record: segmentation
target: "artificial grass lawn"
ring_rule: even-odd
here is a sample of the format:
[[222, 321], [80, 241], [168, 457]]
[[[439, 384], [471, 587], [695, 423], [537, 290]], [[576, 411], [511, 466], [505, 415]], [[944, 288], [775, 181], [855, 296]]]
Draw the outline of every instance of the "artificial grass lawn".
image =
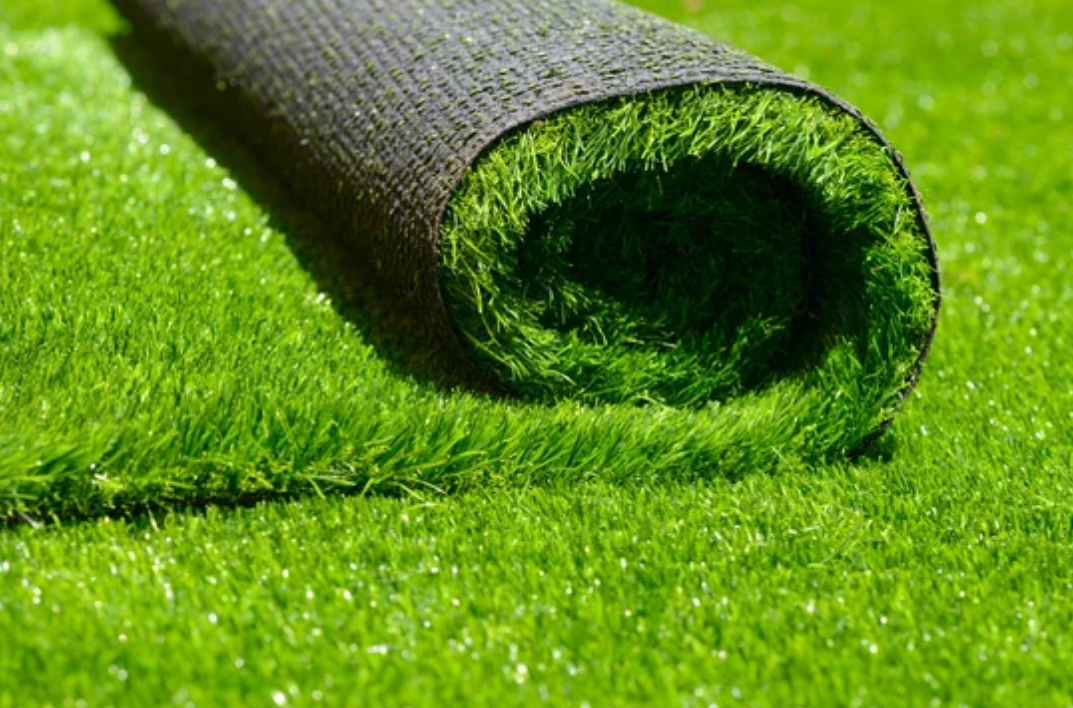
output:
[[[708, 706], [956, 705], [1068, 706], [1070, 644], [1068, 507], [1010, 504], [996, 475], [909, 478], [876, 466], [781, 478], [754, 476], [739, 484], [632, 487], [586, 483], [563, 490], [500, 490], [422, 502], [381, 499], [313, 501], [199, 515], [10, 532], [3, 539], [0, 582], [5, 644], [0, 664], [8, 706], [84, 701], [89, 705], [309, 705], [669, 705]], [[1051, 492], [1065, 482], [1061, 473], [1042, 472], [1035, 486]]]
[[[345, 485], [340, 461], [317, 456], [350, 436], [377, 442], [360, 453], [411, 487], [420, 476], [482, 475], [490, 489], [446, 498], [426, 490], [404, 499], [339, 498], [196, 515], [153, 513], [128, 526], [113, 521], [6, 529], [0, 536], [0, 704], [128, 704], [349, 700], [432, 706], [460, 696], [472, 704], [620, 702], [677, 705], [1069, 705], [1071, 403], [1073, 378], [1065, 356], [1072, 288], [1068, 285], [1070, 161], [1071, 11], [1058, 2], [1024, 3], [860, 5], [851, 12], [816, 1], [794, 3], [724, 3], [717, 13], [653, 5], [820, 82], [878, 118], [915, 167], [943, 245], [946, 293], [940, 337], [921, 387], [896, 423], [878, 461], [796, 466], [725, 480], [681, 480], [680, 469], [704, 469], [704, 437], [671, 412], [577, 423], [572, 407], [520, 415], [470, 399], [453, 399], [442, 416], [413, 417], [438, 395], [399, 380], [326, 303], [264, 214], [165, 117], [131, 91], [105, 43], [84, 30], [42, 31], [30, 3], [5, 3], [0, 20], [19, 23], [0, 40], [0, 190], [0, 330], [5, 504], [74, 511], [115, 501], [115, 482], [134, 495], [183, 499], [175, 464], [217, 471], [220, 495], [286, 480], [307, 491]], [[106, 11], [82, 1], [47, 17], [109, 27]], [[137, 459], [123, 459], [117, 430], [154, 443]], [[251, 443], [234, 431], [259, 430], [259, 456], [233, 456]], [[344, 425], [373, 409], [381, 415], [374, 432]], [[530, 463], [509, 469], [489, 461], [521, 449]], [[625, 439], [666, 456], [621, 454]], [[90, 464], [107, 465], [89, 485], [77, 482]], [[370, 377], [346, 381], [356, 365]]]

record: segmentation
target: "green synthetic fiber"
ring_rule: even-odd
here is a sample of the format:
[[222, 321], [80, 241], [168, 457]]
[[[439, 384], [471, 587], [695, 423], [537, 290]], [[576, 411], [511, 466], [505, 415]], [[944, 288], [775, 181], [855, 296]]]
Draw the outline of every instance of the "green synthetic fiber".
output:
[[892, 414], [891, 401], [903, 390], [930, 331], [935, 308], [930, 268], [906, 187], [888, 153], [849, 116], [824, 107], [819, 101], [765, 88], [690, 87], [571, 110], [511, 135], [469, 171], [454, 199], [441, 246], [444, 284], [456, 323], [480, 362], [515, 390], [537, 398], [567, 398], [598, 403], [655, 403], [692, 407], [726, 400], [791, 377], [807, 390], [832, 385], [830, 395], [855, 382], [866, 382], [853, 393], [878, 422]]

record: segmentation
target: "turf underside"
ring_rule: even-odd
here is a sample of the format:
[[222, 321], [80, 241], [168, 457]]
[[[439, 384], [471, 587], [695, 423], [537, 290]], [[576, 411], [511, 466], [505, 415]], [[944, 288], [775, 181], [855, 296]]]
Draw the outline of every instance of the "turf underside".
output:
[[[438, 473], [483, 475], [485, 489], [445, 497], [414, 482], [406, 498], [340, 496], [195, 513], [156, 511], [133, 519], [8, 528], [0, 531], [0, 705], [378, 705], [897, 706], [1070, 706], [1073, 655], [1073, 495], [1072, 261], [1069, 96], [1073, 93], [1073, 6], [1060, 0], [859, 2], [850, 10], [826, 0], [643, 3], [815, 80], [864, 108], [903, 151], [930, 205], [945, 267], [944, 317], [929, 368], [874, 459], [746, 473], [739, 479], [681, 479], [682, 469], [703, 469], [704, 447], [689, 432], [693, 416], [654, 409], [604, 418], [568, 405], [515, 416], [514, 408], [446, 398], [399, 377], [331, 306], [270, 218], [214, 159], [139, 95], [100, 33], [117, 27], [99, 0], [8, 0], [1, 4], [0, 90], [0, 466], [10, 504], [99, 509], [117, 488], [189, 499], [194, 489], [176, 482], [195, 469], [201, 491], [285, 484], [332, 491], [354, 472], [321, 452], [370, 433], [375, 444], [351, 451], [403, 480]], [[620, 453], [627, 439], [669, 455], [651, 462]], [[372, 432], [353, 423], [372, 410], [384, 423]], [[127, 462], [147, 474], [140, 483], [118, 474]], [[254, 446], [262, 467], [235, 465]], [[608, 442], [602, 453], [578, 427]], [[84, 29], [46, 30], [69, 21]]]

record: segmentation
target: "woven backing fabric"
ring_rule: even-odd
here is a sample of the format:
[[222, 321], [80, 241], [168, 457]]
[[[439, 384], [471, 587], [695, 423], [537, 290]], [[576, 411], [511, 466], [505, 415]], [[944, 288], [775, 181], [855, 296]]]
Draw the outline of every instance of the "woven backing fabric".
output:
[[[500, 136], [543, 116], [579, 104], [695, 83], [749, 83], [814, 95], [858, 118], [885, 146], [885, 139], [856, 110], [829, 94], [705, 36], [609, 0], [173, 0], [115, 0], [136, 28], [163, 38], [212, 67], [216, 91], [237, 94], [249, 110], [232, 113], [231, 129], [256, 138], [260, 159], [283, 178], [300, 203], [354, 235], [361, 250], [400, 303], [404, 318], [416, 324], [445, 367], [466, 367], [467, 358], [449, 318], [439, 287], [437, 245], [444, 211], [464, 171]], [[918, 195], [909, 183], [918, 217], [939, 290], [935, 252]], [[893, 154], [898, 168], [904, 172], [900, 156]]]

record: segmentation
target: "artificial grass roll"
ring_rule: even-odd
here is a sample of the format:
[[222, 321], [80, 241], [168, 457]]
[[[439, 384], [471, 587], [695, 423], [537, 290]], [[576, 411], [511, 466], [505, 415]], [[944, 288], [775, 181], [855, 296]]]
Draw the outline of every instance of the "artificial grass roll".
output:
[[744, 419], [788, 400], [811, 402], [788, 422], [787, 438], [825, 455], [857, 449], [881, 431], [919, 375], [938, 317], [939, 279], [934, 247], [920, 200], [897, 153], [859, 112], [828, 93], [701, 35], [622, 5], [598, 0], [535, 3], [524, 0], [117, 0], [136, 30], [162, 57], [194, 59], [213, 74], [203, 85], [223, 107], [217, 119], [247, 143], [301, 202], [346, 237], [371, 270], [392, 319], [426, 350], [434, 368], [478, 385], [537, 401], [577, 400], [589, 404], [652, 404], [697, 409], [734, 402]]
[[933, 322], [930, 264], [921, 251], [921, 232], [912, 217], [912, 203], [888, 153], [847, 116], [830, 111], [815, 100], [776, 91], [701, 86], [663, 91], [573, 110], [506, 138], [469, 171], [452, 201], [440, 247], [443, 279], [453, 319], [480, 362], [513, 388], [535, 396], [572, 396], [607, 402], [653, 401], [693, 407], [763, 387], [779, 376], [807, 376], [839, 347], [850, 347], [858, 375], [869, 376], [892, 364], [885, 386], [901, 389]]

